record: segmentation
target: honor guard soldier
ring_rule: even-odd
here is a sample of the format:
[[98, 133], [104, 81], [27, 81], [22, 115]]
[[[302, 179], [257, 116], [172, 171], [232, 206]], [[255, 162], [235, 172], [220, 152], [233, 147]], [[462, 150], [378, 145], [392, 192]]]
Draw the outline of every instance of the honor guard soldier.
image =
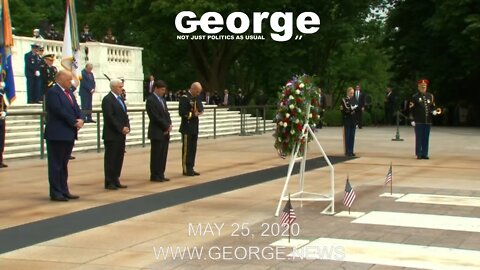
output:
[[0, 168], [4, 168], [9, 166], [3, 163], [3, 155], [5, 144], [5, 136], [6, 130], [5, 121], [7, 114], [7, 105], [6, 107], [4, 96], [5, 96], [4, 83], [2, 80], [0, 87]]
[[344, 128], [344, 147], [346, 156], [355, 156], [354, 150], [355, 135], [357, 120], [355, 112], [358, 106], [353, 99], [354, 94], [354, 90], [351, 86], [347, 90], [347, 97], [343, 98], [341, 104], [340, 109], [341, 109]]
[[42, 74], [44, 86], [43, 93], [45, 95], [47, 90], [52, 87], [55, 82], [55, 77], [58, 71], [58, 69], [54, 66], [53, 65], [55, 57], [54, 54], [48, 54], [43, 57], [45, 64], [41, 73]]
[[432, 115], [436, 115], [441, 114], [441, 108], [435, 109], [435, 103], [434, 96], [426, 91], [429, 83], [428, 79], [422, 79], [417, 82], [418, 92], [412, 96], [409, 103], [411, 124], [415, 129], [415, 135], [416, 141], [415, 152], [418, 159], [429, 159], [428, 153], [429, 143], [429, 138], [432, 121]]
[[182, 161], [183, 175], [190, 176], [201, 175], [194, 170], [198, 136], [199, 130], [199, 116], [202, 114], [203, 110], [199, 96], [202, 90], [202, 85], [198, 82], [194, 82], [187, 93], [181, 96], [179, 103], [179, 114], [181, 117], [180, 133], [182, 134]]
[[36, 44], [31, 44], [31, 51], [25, 54], [24, 58], [25, 64], [25, 73], [27, 85], [27, 103], [29, 104], [38, 103], [40, 98], [39, 94], [37, 94], [36, 90], [37, 80], [39, 80], [40, 73], [39, 68], [40, 65], [38, 55], [38, 51], [40, 46]]

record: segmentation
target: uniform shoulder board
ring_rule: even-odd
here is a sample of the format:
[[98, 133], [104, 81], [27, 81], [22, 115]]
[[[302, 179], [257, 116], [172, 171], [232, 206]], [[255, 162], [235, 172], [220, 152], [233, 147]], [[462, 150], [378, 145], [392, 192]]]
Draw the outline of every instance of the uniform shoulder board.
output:
[[185, 94], [184, 94], [180, 97], [187, 98], [189, 97]]

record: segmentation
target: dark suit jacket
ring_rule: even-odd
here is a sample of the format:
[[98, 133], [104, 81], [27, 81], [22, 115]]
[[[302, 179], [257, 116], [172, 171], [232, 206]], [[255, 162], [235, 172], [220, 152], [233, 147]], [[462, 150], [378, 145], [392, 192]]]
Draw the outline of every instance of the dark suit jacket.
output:
[[[130, 127], [128, 116], [115, 96], [110, 92], [103, 98], [102, 103], [102, 110], [104, 122], [103, 131], [103, 135], [102, 137], [104, 141], [121, 141], [126, 139], [126, 135], [123, 134], [122, 131], [124, 127]], [[124, 105], [126, 109], [126, 105], [124, 104]]]
[[55, 141], [74, 141], [77, 137], [77, 129], [75, 126], [77, 119], [82, 119], [84, 118], [74, 96], [70, 92], [69, 94], [73, 102], [73, 107], [72, 105], [64, 92], [56, 83], [47, 93], [46, 98], [46, 102], [47, 122], [45, 128], [45, 139]]
[[84, 68], [81, 72], [82, 79], [81, 81], [79, 95], [89, 95], [91, 94], [91, 90], [96, 88], [96, 85], [93, 73], [88, 73]]
[[152, 140], [161, 140], [168, 139], [170, 135], [168, 134], [164, 134], [168, 129], [172, 123], [171, 121], [170, 114], [168, 110], [166, 102], [164, 102], [165, 108], [163, 107], [155, 94], [152, 94], [147, 98], [146, 103], [146, 109], [148, 116], [150, 120], [148, 128], [148, 138]]
[[356, 110], [358, 111], [365, 107], [365, 95], [363, 91], [360, 91], [358, 101], [356, 98], [356, 92], [354, 92], [354, 96], [352, 97], [354, 101], [354, 104], [358, 105], [357, 109]]

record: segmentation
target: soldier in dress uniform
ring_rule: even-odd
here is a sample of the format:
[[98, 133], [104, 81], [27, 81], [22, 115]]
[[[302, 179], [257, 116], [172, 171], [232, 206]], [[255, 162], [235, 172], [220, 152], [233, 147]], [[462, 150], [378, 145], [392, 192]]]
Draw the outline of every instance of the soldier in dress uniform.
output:
[[412, 96], [409, 103], [411, 124], [415, 129], [416, 146], [415, 151], [417, 159], [429, 159], [428, 151], [430, 130], [432, 122], [432, 115], [442, 114], [440, 109], [435, 109], [435, 103], [434, 96], [426, 91], [429, 83], [428, 79], [422, 79], [417, 82], [418, 92]]
[[4, 99], [5, 93], [3, 81], [2, 80], [2, 85], [0, 85], [0, 168], [4, 168], [9, 166], [4, 163], [3, 162], [3, 155], [5, 143], [5, 136], [6, 130], [5, 121], [7, 114], [7, 107]]
[[348, 87], [347, 92], [347, 96], [344, 98], [342, 98], [341, 106], [340, 107], [342, 114], [344, 129], [344, 147], [346, 156], [355, 156], [354, 150], [355, 135], [357, 120], [355, 112], [358, 106], [354, 100], [354, 90], [352, 87]]
[[40, 64], [38, 56], [38, 51], [40, 46], [36, 44], [31, 44], [31, 51], [25, 54], [24, 58], [25, 64], [25, 73], [27, 85], [27, 104], [37, 103], [40, 97], [37, 97], [37, 94], [35, 90], [35, 87], [39, 79], [40, 73], [39, 68]]
[[203, 107], [199, 98], [202, 88], [201, 84], [198, 82], [194, 82], [191, 86], [188, 92], [182, 95], [179, 102], [179, 113], [181, 120], [180, 132], [182, 135], [182, 161], [183, 175], [190, 176], [201, 175], [194, 170], [198, 136], [199, 130], [199, 117], [203, 112]]
[[44, 85], [43, 90], [43, 94], [45, 95], [48, 89], [52, 87], [55, 82], [55, 77], [58, 71], [58, 69], [54, 66], [53, 65], [55, 59], [55, 55], [53, 54], [49, 54], [44, 56], [43, 57], [43, 58], [45, 65], [43, 65], [43, 68], [41, 72], [42, 78]]

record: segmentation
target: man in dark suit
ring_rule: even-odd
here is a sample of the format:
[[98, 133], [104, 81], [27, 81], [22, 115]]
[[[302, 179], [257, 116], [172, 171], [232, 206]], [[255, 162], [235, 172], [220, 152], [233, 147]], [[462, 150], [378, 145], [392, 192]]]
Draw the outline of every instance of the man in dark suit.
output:
[[353, 99], [354, 97], [354, 104], [357, 105], [355, 112], [357, 124], [359, 129], [362, 129], [363, 125], [362, 122], [362, 118], [363, 112], [365, 109], [365, 95], [361, 90], [360, 85], [357, 85], [355, 89]]
[[31, 51], [25, 54], [24, 58], [25, 64], [25, 73], [27, 85], [27, 103], [30, 104], [37, 103], [41, 98], [36, 91], [37, 80], [40, 80], [40, 64], [38, 54], [39, 46], [35, 44], [31, 44]]
[[1, 85], [0, 88], [0, 168], [4, 168], [9, 166], [3, 163], [3, 155], [5, 144], [6, 123], [5, 121], [7, 114], [7, 106], [4, 99], [5, 91]]
[[121, 188], [127, 188], [127, 186], [120, 183], [119, 179], [123, 163], [125, 150], [126, 136], [130, 131], [130, 126], [126, 106], [121, 96], [123, 89], [123, 83], [121, 79], [111, 79], [110, 84], [111, 92], [104, 97], [102, 101], [102, 108], [104, 125], [103, 128], [103, 137], [105, 149], [104, 161], [105, 183], [105, 189], [114, 190]]
[[323, 119], [324, 113], [326, 109], [326, 97], [323, 93], [321, 88], [319, 88], [318, 103], [320, 108], [319, 113], [320, 118], [318, 124], [317, 123], [317, 128], [322, 129], [323, 127]]
[[354, 150], [355, 136], [356, 124], [356, 120], [355, 116], [358, 105], [353, 104], [354, 96], [354, 90], [352, 87], [348, 87], [347, 91], [347, 95], [344, 99], [343, 97], [340, 108], [342, 113], [342, 117], [344, 128], [344, 147], [346, 156], [355, 156]]
[[386, 94], [384, 102], [385, 120], [386, 124], [388, 125], [392, 125], [396, 119], [397, 118], [394, 118], [395, 111], [396, 97], [391, 87], [387, 87]]
[[[92, 96], [95, 91], [96, 85], [94, 76], [92, 72], [94, 66], [90, 63], [87, 63], [85, 67], [81, 72], [81, 81], [79, 94], [81, 98], [81, 104], [82, 110], [92, 110]], [[85, 119], [86, 123], [96, 123], [92, 118], [92, 113], [85, 113]]]
[[46, 101], [47, 122], [45, 128], [45, 137], [47, 146], [48, 162], [48, 170], [50, 189], [50, 198], [54, 201], [67, 201], [70, 199], [77, 199], [80, 197], [70, 193], [67, 182], [68, 174], [68, 162], [76, 139], [78, 130], [84, 126], [83, 116], [77, 103], [74, 96], [68, 91], [71, 85], [72, 75], [69, 71], [62, 70], [57, 73], [56, 78], [56, 84], [47, 92]]
[[150, 121], [148, 128], [148, 137], [151, 142], [150, 169], [150, 180], [154, 182], [160, 182], [169, 181], [164, 174], [166, 166], [168, 151], [170, 137], [170, 133], [172, 129], [172, 123], [165, 99], [164, 97], [167, 86], [163, 81], [160, 80], [155, 82], [153, 93], [146, 99], [146, 109]]
[[199, 116], [203, 114], [203, 107], [199, 98], [198, 97], [202, 90], [202, 85], [198, 82], [194, 82], [187, 93], [180, 98], [179, 105], [179, 114], [181, 118], [181, 122], [180, 131], [182, 135], [182, 161], [183, 175], [190, 176], [201, 175], [194, 170], [197, 145], [199, 126]]

